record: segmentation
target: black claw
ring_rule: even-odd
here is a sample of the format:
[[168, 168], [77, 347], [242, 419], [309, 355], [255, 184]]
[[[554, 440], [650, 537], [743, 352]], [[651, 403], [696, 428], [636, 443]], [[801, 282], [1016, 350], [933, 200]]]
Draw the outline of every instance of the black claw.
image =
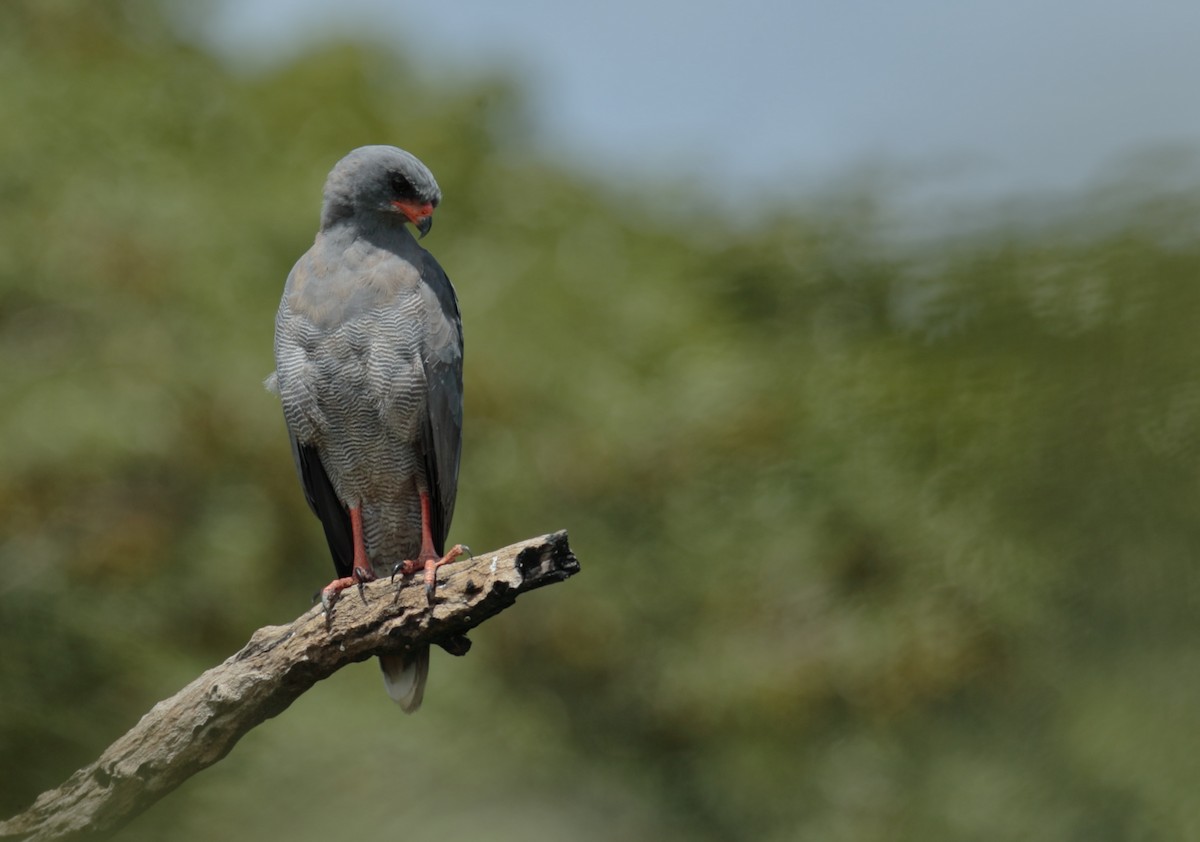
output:
[[393, 565], [390, 579], [390, 583], [394, 584], [394, 581], [397, 575], [403, 567], [403, 563], [401, 562]]
[[431, 584], [426, 584], [425, 591], [428, 604], [433, 605], [436, 591], [436, 581]]
[[352, 572], [352, 577], [356, 583], [359, 595], [362, 600], [364, 605], [368, 604], [365, 594], [365, 584], [374, 579], [373, 573], [366, 569], [361, 567], [355, 567]]
[[320, 599], [322, 606], [325, 619], [325, 624], [328, 631], [330, 629], [332, 620], [332, 609], [337, 600], [337, 593], [328, 593], [323, 590], [320, 593]]
[[474, 556], [469, 546], [467, 545], [461, 545], [463, 552], [465, 552], [469, 559], [474, 559]]

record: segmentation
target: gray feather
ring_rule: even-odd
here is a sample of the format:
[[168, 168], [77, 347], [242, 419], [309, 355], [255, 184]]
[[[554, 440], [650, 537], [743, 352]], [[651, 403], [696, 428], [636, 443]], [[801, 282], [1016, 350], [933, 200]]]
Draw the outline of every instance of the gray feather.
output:
[[[274, 388], [280, 396], [298, 470], [310, 506], [323, 523], [339, 575], [345, 575], [346, 508], [362, 506], [366, 551], [377, 576], [389, 575], [395, 562], [417, 557], [421, 542], [420, 492], [429, 492], [435, 550], [443, 552], [455, 504], [462, 432], [462, 330], [455, 291], [436, 260], [418, 244], [389, 203], [395, 189], [409, 190], [420, 201], [436, 206], [441, 196], [431, 173], [412, 156], [392, 147], [365, 147], [351, 153], [336, 166], [327, 180], [320, 229], [313, 245], [290, 272], [276, 319]], [[394, 661], [384, 665], [389, 684], [416, 681], [413, 692], [403, 691], [406, 710], [420, 705], [428, 652], [410, 655], [407, 670]]]

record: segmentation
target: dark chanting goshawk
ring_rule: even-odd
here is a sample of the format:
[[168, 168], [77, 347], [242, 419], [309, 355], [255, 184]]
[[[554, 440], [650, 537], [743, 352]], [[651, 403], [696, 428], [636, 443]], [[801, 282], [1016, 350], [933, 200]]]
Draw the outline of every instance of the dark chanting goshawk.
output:
[[[320, 592], [327, 613], [343, 589], [389, 574], [423, 572], [427, 595], [433, 599], [437, 568], [465, 552], [463, 547], [444, 548], [454, 508], [461, 448], [463, 336], [455, 291], [443, 270], [406, 227], [409, 223], [424, 237], [442, 196], [432, 173], [413, 155], [392, 146], [366, 146], [354, 150], [337, 163], [326, 180], [319, 229], [313, 245], [296, 263], [287, 280], [275, 323], [275, 371], [267, 384], [281, 399], [296, 466], [308, 503], [322, 523], [338, 577]], [[429, 652], [427, 648], [380, 659], [388, 694], [408, 713], [420, 707], [428, 672]]]

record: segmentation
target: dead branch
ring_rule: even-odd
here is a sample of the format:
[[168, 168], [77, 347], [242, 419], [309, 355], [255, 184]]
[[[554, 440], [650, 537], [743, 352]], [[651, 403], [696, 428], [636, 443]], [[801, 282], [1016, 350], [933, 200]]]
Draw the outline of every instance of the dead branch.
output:
[[384, 579], [367, 585], [365, 606], [353, 589], [345, 592], [335, 607], [329, 628], [318, 604], [289, 625], [259, 628], [241, 651], [206, 672], [171, 698], [159, 702], [93, 763], [77, 771], [60, 787], [42, 794], [28, 810], [0, 824], [0, 840], [75, 840], [100, 836], [116, 830], [199, 771], [222, 759], [240, 738], [258, 724], [279, 714], [314, 684], [350, 663], [427, 644], [438, 644], [454, 654], [465, 654], [470, 645], [464, 633], [513, 604], [520, 594], [567, 578], [580, 570], [564, 531], [535, 538], [441, 568], [436, 603], [431, 608], [418, 581], [398, 590]]

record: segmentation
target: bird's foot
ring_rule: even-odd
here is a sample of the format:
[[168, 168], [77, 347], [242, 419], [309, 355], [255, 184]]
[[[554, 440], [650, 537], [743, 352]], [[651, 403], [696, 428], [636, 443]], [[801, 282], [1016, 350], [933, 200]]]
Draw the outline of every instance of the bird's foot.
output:
[[392, 580], [394, 581], [396, 575], [408, 576], [423, 570], [427, 601], [432, 604], [436, 593], [437, 579], [436, 570], [444, 565], [454, 561], [464, 554], [472, 558], [469, 547], [460, 544], [454, 546], [440, 558], [434, 553], [422, 554], [416, 561], [410, 560], [404, 560], [393, 567]]
[[359, 566], [354, 568], [352, 575], [334, 580], [319, 592], [318, 596], [322, 605], [327, 627], [331, 624], [332, 610], [342, 591], [356, 586], [364, 605], [367, 604], [364, 587], [366, 583], [376, 579], [375, 573], [368, 568]]

